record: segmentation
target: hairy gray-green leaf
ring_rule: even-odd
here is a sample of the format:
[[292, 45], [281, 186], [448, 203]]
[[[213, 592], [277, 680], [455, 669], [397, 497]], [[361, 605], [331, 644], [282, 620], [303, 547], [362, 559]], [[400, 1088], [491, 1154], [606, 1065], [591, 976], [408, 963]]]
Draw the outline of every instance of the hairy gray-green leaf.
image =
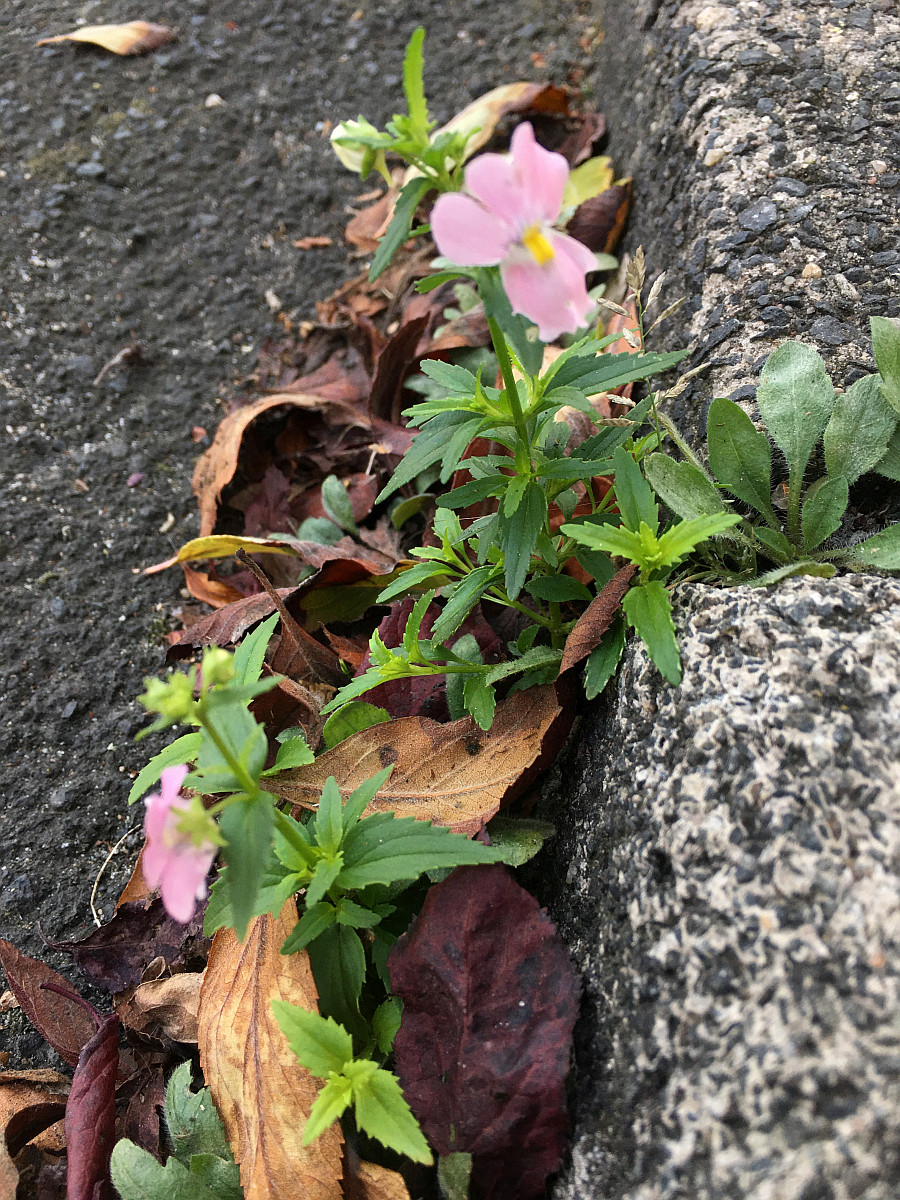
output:
[[763, 368], [757, 393], [757, 401], [761, 415], [771, 435], [787, 459], [791, 489], [799, 486], [813, 450], [823, 433], [835, 404], [835, 393], [821, 357], [811, 348], [797, 342], [787, 342], [772, 353]]
[[726, 506], [714, 484], [701, 470], [687, 462], [678, 462], [666, 454], [654, 453], [644, 460], [645, 473], [651, 485], [669, 509], [685, 520], [726, 511]]
[[716, 398], [711, 404], [708, 416], [708, 443], [710, 467], [719, 482], [734, 495], [757, 510], [775, 529], [779, 524], [771, 503], [771, 446], [765, 435], [756, 430], [751, 420], [739, 406], [727, 398]]
[[862, 563], [875, 568], [893, 571], [900, 570], [900, 524], [894, 524], [885, 530], [849, 548], [847, 553], [851, 560]]
[[896, 413], [900, 416], [900, 328], [894, 320], [882, 317], [874, 316], [870, 320], [874, 356], [881, 378], [885, 400]]
[[827, 471], [830, 476], [842, 476], [852, 485], [861, 475], [873, 469], [884, 457], [898, 420], [897, 414], [886, 401], [878, 375], [869, 375], [858, 380], [842, 395], [837, 395], [833, 412], [824, 432], [824, 448]]
[[849, 486], [846, 478], [839, 476], [835, 478], [823, 478], [811, 485], [804, 498], [802, 512], [802, 530], [805, 550], [812, 550], [838, 529], [847, 506], [849, 497]]
[[900, 426], [897, 427], [888, 444], [886, 452], [873, 469], [877, 473], [887, 478], [900, 482]]

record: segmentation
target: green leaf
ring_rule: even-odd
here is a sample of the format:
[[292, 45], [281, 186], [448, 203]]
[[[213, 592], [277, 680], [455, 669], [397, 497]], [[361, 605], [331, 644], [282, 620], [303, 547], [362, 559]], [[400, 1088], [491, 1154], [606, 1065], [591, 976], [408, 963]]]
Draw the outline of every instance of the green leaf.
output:
[[531, 648], [519, 658], [500, 663], [489, 667], [486, 674], [486, 680], [492, 686], [501, 680], [523, 672], [560, 664], [561, 651], [542, 646]]
[[374, 928], [383, 918], [383, 914], [375, 912], [356, 903], [346, 897], [342, 897], [337, 901], [336, 910], [338, 923], [343, 924], [355, 929], [363, 928], [367, 929]]
[[580, 543], [615, 556], [626, 558], [643, 566], [643, 545], [639, 533], [607, 523], [601, 525], [584, 523], [572, 524], [566, 523], [561, 526], [560, 532]]
[[440, 1191], [443, 1200], [469, 1200], [472, 1165], [472, 1154], [465, 1152], [454, 1152], [439, 1158], [437, 1171]]
[[796, 553], [795, 549], [781, 531], [760, 525], [753, 525], [753, 534], [763, 547], [769, 557], [773, 557], [775, 561], [790, 560], [794, 558]]
[[121, 1139], [113, 1149], [110, 1161], [110, 1172], [112, 1180], [122, 1200], [222, 1200], [174, 1157], [170, 1157], [165, 1165], [161, 1165], [151, 1154], [128, 1139]]
[[345, 531], [354, 535], [359, 532], [353, 514], [352, 505], [347, 488], [343, 485], [336, 475], [331, 474], [324, 479], [321, 486], [321, 497], [322, 505], [328, 517]]
[[614, 466], [616, 503], [622, 518], [624, 528], [637, 532], [642, 521], [646, 524], [654, 534], [659, 530], [658, 508], [653, 498], [652, 490], [644, 478], [632, 455], [622, 448], [617, 448], [612, 457]]
[[681, 681], [681, 665], [668, 593], [660, 580], [631, 587], [624, 597], [622, 605], [626, 618], [644, 642], [650, 656], [662, 675], [675, 686]]
[[329, 777], [323, 787], [314, 824], [315, 838], [319, 846], [329, 854], [336, 853], [341, 843], [343, 831], [342, 797], [334, 777]]
[[526, 586], [526, 590], [534, 599], [557, 603], [578, 602], [586, 604], [590, 603], [593, 597], [589, 589], [583, 584], [569, 576], [563, 575], [543, 575], [531, 580]]
[[243, 941], [247, 927], [254, 914], [258, 895], [264, 879], [266, 865], [269, 861], [274, 821], [274, 798], [263, 791], [252, 799], [238, 801], [224, 809], [219, 819], [220, 829], [227, 842], [222, 852], [227, 864], [227, 895], [238, 940]]
[[307, 886], [306, 895], [306, 904], [313, 906], [323, 901], [327, 893], [334, 883], [343, 865], [343, 855], [339, 852], [332, 856], [320, 859], [313, 871], [312, 878]]
[[353, 1057], [353, 1044], [351, 1034], [332, 1018], [327, 1018], [281, 1000], [273, 1000], [271, 1006], [273, 1014], [291, 1049], [303, 1066], [317, 1077], [327, 1079], [331, 1072], [340, 1073]]
[[584, 675], [584, 685], [586, 698], [591, 701], [602, 692], [615, 673], [625, 648], [625, 623], [621, 616], [617, 616], [602, 637], [601, 641], [588, 658]]
[[573, 455], [547, 461], [540, 466], [538, 472], [542, 478], [565, 481], [573, 481], [587, 479], [611, 474], [613, 470], [612, 459], [587, 459], [577, 455]]
[[234, 674], [234, 681], [239, 684], [255, 683], [260, 677], [267, 647], [279, 618], [277, 611], [256, 627], [250, 634], [243, 638], [235, 651], [233, 660]]
[[159, 782], [163, 770], [169, 766], [188, 763], [195, 759], [199, 751], [202, 736], [199, 730], [181, 736], [148, 761], [136, 777], [129, 792], [128, 803], [132, 804], [144, 794], [150, 787]]
[[485, 423], [483, 417], [477, 416], [455, 427], [445, 445], [441, 461], [440, 479], [442, 483], [446, 483], [460, 466], [463, 454], [469, 445], [481, 432]]
[[414, 565], [406, 570], [377, 596], [375, 604], [389, 604], [395, 599], [421, 586], [431, 584], [437, 587], [453, 569], [440, 558]]
[[886, 403], [879, 375], [870, 375], [857, 380], [845, 393], [836, 396], [834, 410], [823, 435], [826, 466], [829, 476], [843, 476], [851, 485], [862, 475], [872, 470], [884, 456], [898, 421], [897, 413]]
[[400, 487], [412, 482], [417, 476], [440, 460], [445, 452], [447, 441], [453, 430], [472, 419], [469, 411], [454, 411], [440, 414], [430, 419], [415, 436], [410, 447], [389, 480], [376, 499], [376, 503], [380, 503]]
[[388, 766], [360, 784], [351, 794], [343, 808], [343, 823], [345, 833], [358, 821], [377, 793], [383, 787], [393, 770], [393, 766]]
[[509, 599], [515, 600], [521, 590], [528, 572], [532, 555], [538, 536], [543, 528], [547, 513], [547, 501], [545, 492], [536, 482], [530, 482], [521, 503], [512, 517], [502, 516], [500, 520], [501, 545], [504, 555], [505, 588]]
[[273, 766], [260, 773], [262, 777], [272, 776], [285, 770], [309, 764], [314, 761], [315, 755], [309, 747], [301, 732], [282, 741], [277, 752], [275, 762]]
[[423, 492], [399, 501], [391, 513], [391, 522], [395, 529], [399, 530], [409, 520], [414, 516], [423, 512], [435, 504], [436, 498], [433, 492]]
[[362, 1130], [388, 1147], [420, 1163], [429, 1164], [433, 1161], [427, 1142], [403, 1095], [399, 1082], [393, 1074], [381, 1068], [353, 1084], [354, 1113], [357, 1123]]
[[319, 545], [335, 545], [344, 535], [344, 531], [334, 522], [325, 517], [308, 517], [303, 520], [296, 530], [296, 541], [311, 541]]
[[757, 393], [757, 403], [769, 433], [785, 455], [788, 467], [790, 490], [800, 486], [813, 449], [824, 431], [835, 404], [835, 393], [820, 356], [808, 346], [795, 342], [786, 342], [772, 353], [763, 368]]
[[424, 91], [423, 73], [424, 69], [423, 50], [425, 31], [420, 25], [413, 33], [406, 48], [403, 65], [403, 87], [407, 102], [409, 115], [415, 127], [424, 137], [427, 132], [428, 123], [427, 106]]
[[189, 1167], [191, 1155], [210, 1154], [231, 1161], [231, 1154], [222, 1122], [214, 1105], [208, 1088], [202, 1088], [195, 1093], [192, 1089], [192, 1076], [190, 1062], [179, 1064], [169, 1078], [165, 1099], [165, 1122], [175, 1157]]
[[304, 949], [325, 930], [337, 922], [337, 909], [330, 903], [321, 901], [312, 905], [307, 904], [306, 910], [283, 943], [279, 953], [286, 955], [296, 953]]
[[895, 481], [900, 481], [900, 426], [898, 426], [888, 443], [887, 451], [873, 469], [879, 474]]
[[496, 816], [488, 823], [487, 830], [493, 847], [501, 852], [504, 862], [509, 866], [515, 868], [531, 860], [541, 849], [545, 841], [556, 835], [556, 827], [548, 822], [537, 820]]
[[874, 315], [870, 321], [874, 357], [881, 377], [884, 398], [896, 414], [900, 414], [900, 329], [894, 320]]
[[304, 1130], [302, 1145], [307, 1146], [326, 1129], [342, 1116], [352, 1100], [352, 1083], [341, 1074], [330, 1079], [320, 1091], [310, 1111]]
[[805, 493], [802, 510], [802, 530], [804, 547], [808, 551], [818, 546], [840, 527], [841, 521], [849, 500], [849, 486], [847, 478], [838, 476], [834, 478], [823, 478], [813, 483]]
[[490, 729], [493, 722], [496, 705], [496, 699], [493, 687], [487, 683], [483, 674], [471, 674], [465, 676], [463, 688], [463, 703], [466, 710], [474, 719], [481, 729], [486, 731]]
[[397, 997], [391, 997], [378, 1006], [372, 1018], [372, 1028], [378, 1048], [384, 1055], [390, 1055], [393, 1051], [393, 1042], [401, 1023], [402, 1003]]
[[470, 397], [474, 396], [478, 385], [478, 379], [473, 373], [459, 365], [431, 359], [424, 359], [420, 364], [420, 370], [426, 375], [444, 387], [449, 394]]
[[775, 529], [780, 528], [771, 503], [771, 446], [767, 437], [756, 429], [748, 416], [737, 404], [726, 398], [716, 398], [711, 404], [708, 415], [707, 430], [710, 467], [717, 480], [731, 493], [760, 512]]
[[358, 934], [350, 926], [333, 923], [308, 944], [307, 950], [319, 997], [319, 1007], [322, 1015], [334, 1018], [354, 1035], [364, 1039], [366, 1032], [365, 1023], [360, 1016], [359, 1003], [366, 972], [365, 952]]
[[455, 633], [484, 593], [502, 574], [499, 566], [490, 565], [477, 568], [454, 585], [440, 614], [433, 624], [431, 636], [436, 643], [442, 643]]
[[[464, 688], [466, 677], [463, 673], [456, 672], [446, 675], [446, 690], [448, 707], [451, 720], [463, 719], [467, 712], [464, 696]], [[465, 662], [481, 664], [484, 658], [477, 640], [474, 635], [466, 634], [456, 640], [453, 644], [452, 649], [457, 658]]]
[[689, 553], [698, 545], [712, 537], [723, 532], [740, 521], [740, 515], [723, 512], [679, 522], [664, 533], [658, 540], [661, 566], [670, 566]]
[[[220, 740], [224, 742], [233, 757], [243, 764], [253, 779], [258, 779], [268, 752], [268, 745], [264, 729], [248, 710], [244, 701], [232, 698], [228, 690], [210, 692], [207, 701], [210, 719]], [[244, 784], [234, 771], [207, 730], [203, 728], [194, 774], [202, 778], [202, 790], [207, 793], [244, 791]]]
[[855, 562], [859, 562], [874, 568], [893, 571], [900, 570], [900, 524], [894, 524], [883, 531], [867, 539], [848, 548], [846, 554]]
[[702, 516], [725, 512], [726, 506], [714, 483], [700, 470], [692, 464], [684, 461], [677, 461], [665, 454], [654, 453], [643, 460], [644, 471], [652, 487], [670, 510], [683, 519], [689, 520]]
[[387, 267], [396, 251], [409, 238], [417, 207], [430, 188], [430, 181], [423, 177], [415, 177], [404, 185], [397, 199], [393, 216], [387, 229], [380, 241], [369, 271], [369, 281], [374, 282]]
[[243, 1189], [240, 1182], [239, 1170], [229, 1153], [229, 1161], [212, 1154], [194, 1154], [191, 1158], [188, 1169], [191, 1175], [216, 1196], [217, 1200], [244, 1200]]
[[626, 352], [620, 354], [580, 355], [569, 359], [553, 378], [552, 385], [545, 393], [545, 398], [561, 387], [575, 384], [588, 395], [609, 390], [627, 383], [645, 379], [652, 375], [668, 370], [688, 354], [688, 350], [674, 352], [637, 354]]
[[353, 734], [373, 726], [391, 720], [390, 716], [384, 708], [363, 701], [351, 701], [333, 713], [324, 724], [323, 737], [327, 748], [331, 749]]
[[510, 481], [508, 477], [497, 472], [482, 478], [474, 479], [452, 490], [439, 498], [437, 502], [438, 507], [457, 509], [467, 507], [472, 504], [502, 492]]
[[375, 883], [390, 884], [403, 880], [414, 880], [427, 871], [476, 863], [500, 861], [498, 856], [489, 849], [443, 827], [410, 818], [395, 818], [392, 813], [380, 813], [362, 820], [346, 833], [343, 845], [345, 866], [338, 878], [338, 885], [349, 890], [362, 888]]
[[[269, 914], [277, 915], [283, 907], [286, 900], [304, 886], [308, 875], [285, 870], [272, 852], [263, 874], [263, 881], [257, 894], [252, 913], [253, 917]], [[230, 901], [227, 868], [222, 867], [211, 888], [203, 923], [204, 936], [210, 937], [220, 928], [234, 928], [235, 922]]]
[[752, 587], [769, 586], [786, 578], [798, 576], [813, 576], [825, 578], [832, 578], [836, 573], [836, 568], [830, 563], [811, 561], [799, 561], [780, 566], [768, 572], [746, 581], [745, 586]]

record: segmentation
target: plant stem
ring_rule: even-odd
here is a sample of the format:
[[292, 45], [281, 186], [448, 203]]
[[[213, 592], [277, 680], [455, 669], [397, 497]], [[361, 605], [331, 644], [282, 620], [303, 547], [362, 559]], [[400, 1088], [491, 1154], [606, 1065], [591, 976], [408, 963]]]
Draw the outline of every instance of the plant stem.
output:
[[201, 708], [200, 717], [203, 727], [238, 780], [249, 798], [254, 797], [260, 790], [258, 782], [254, 780], [240, 761], [236, 759], [227, 743], [223, 740], [208, 717], [204, 705], [201, 701]]
[[519, 399], [517, 387], [505, 338], [495, 319], [489, 316], [488, 323], [494, 348], [503, 379], [515, 428], [523, 447], [528, 453], [530, 462], [530, 441], [524, 416]]
[[802, 547], [800, 512], [800, 493], [801, 489], [799, 480], [789, 480], [789, 487], [787, 517], [787, 537], [795, 547]]

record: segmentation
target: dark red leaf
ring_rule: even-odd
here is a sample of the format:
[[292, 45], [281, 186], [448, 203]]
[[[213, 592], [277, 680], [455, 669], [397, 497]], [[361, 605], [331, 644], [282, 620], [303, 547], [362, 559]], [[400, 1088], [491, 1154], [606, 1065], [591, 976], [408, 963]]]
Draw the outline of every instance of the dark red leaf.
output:
[[560, 675], [581, 661], [593, 651], [612, 622], [630, 585], [633, 576], [637, 568], [634, 564], [629, 564], [618, 571], [584, 612], [567, 638], [560, 666]]
[[65, 1125], [67, 1148], [67, 1200], [106, 1200], [111, 1194], [109, 1179], [109, 1160], [115, 1140], [115, 1099], [118, 1065], [118, 1016], [111, 1014], [105, 1017], [96, 1016], [97, 1030], [84, 1047], [78, 1059], [66, 1108]]
[[388, 961], [392, 989], [403, 1001], [403, 1020], [395, 1041], [397, 1067], [404, 1093], [433, 1147], [442, 1155], [459, 1150], [473, 1153], [473, 1185], [486, 1200], [529, 1200], [542, 1194], [547, 1176], [557, 1168], [564, 1148], [567, 1122], [565, 1088], [572, 1032], [578, 1009], [579, 984], [555, 927], [536, 902], [502, 866], [461, 867], [429, 892], [418, 920], [391, 952]]
[[620, 184], [616, 184], [580, 205], [567, 224], [566, 232], [583, 243], [594, 252], [611, 252], [618, 243], [627, 218], [630, 201], [631, 181], [627, 180]]
[[402, 407], [400, 399], [404, 381], [414, 360], [419, 342], [428, 324], [428, 316], [408, 318], [393, 335], [378, 357], [370, 395], [370, 411], [373, 416], [398, 424]]
[[143, 971], [152, 960], [162, 956], [168, 967], [184, 965], [189, 959], [206, 951], [209, 944], [202, 936], [202, 912], [186, 925], [180, 924], [167, 915], [160, 899], [156, 898], [147, 906], [141, 902], [121, 903], [111, 920], [80, 941], [68, 942], [48, 942], [50, 946], [71, 956], [91, 984], [109, 992], [117, 992], [140, 981]]
[[44, 1038], [70, 1066], [76, 1066], [81, 1050], [93, 1035], [95, 1027], [93, 1020], [80, 1001], [45, 989], [44, 985], [52, 985], [71, 995], [75, 993], [71, 984], [45, 964], [19, 952], [11, 943], [0, 938], [0, 962], [8, 978], [10, 987], [27, 1017]]

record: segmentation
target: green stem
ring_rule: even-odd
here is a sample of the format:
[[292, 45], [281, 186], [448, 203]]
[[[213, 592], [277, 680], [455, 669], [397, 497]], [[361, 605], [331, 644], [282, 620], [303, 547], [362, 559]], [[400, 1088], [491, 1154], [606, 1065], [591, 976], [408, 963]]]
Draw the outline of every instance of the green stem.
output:
[[789, 486], [787, 520], [787, 537], [795, 547], [801, 547], [802, 543], [801, 534], [800, 507], [801, 497], [799, 480], [789, 480]]
[[528, 453], [530, 461], [530, 441], [524, 416], [519, 399], [517, 387], [505, 338], [495, 319], [489, 316], [488, 322], [493, 344], [503, 379], [515, 428], [523, 447]]
[[553, 626], [551, 620], [538, 612], [517, 601], [509, 599], [500, 589], [496, 589], [497, 594], [493, 591], [485, 593], [483, 598], [514, 609], [525, 615], [533, 622], [552, 632]]

